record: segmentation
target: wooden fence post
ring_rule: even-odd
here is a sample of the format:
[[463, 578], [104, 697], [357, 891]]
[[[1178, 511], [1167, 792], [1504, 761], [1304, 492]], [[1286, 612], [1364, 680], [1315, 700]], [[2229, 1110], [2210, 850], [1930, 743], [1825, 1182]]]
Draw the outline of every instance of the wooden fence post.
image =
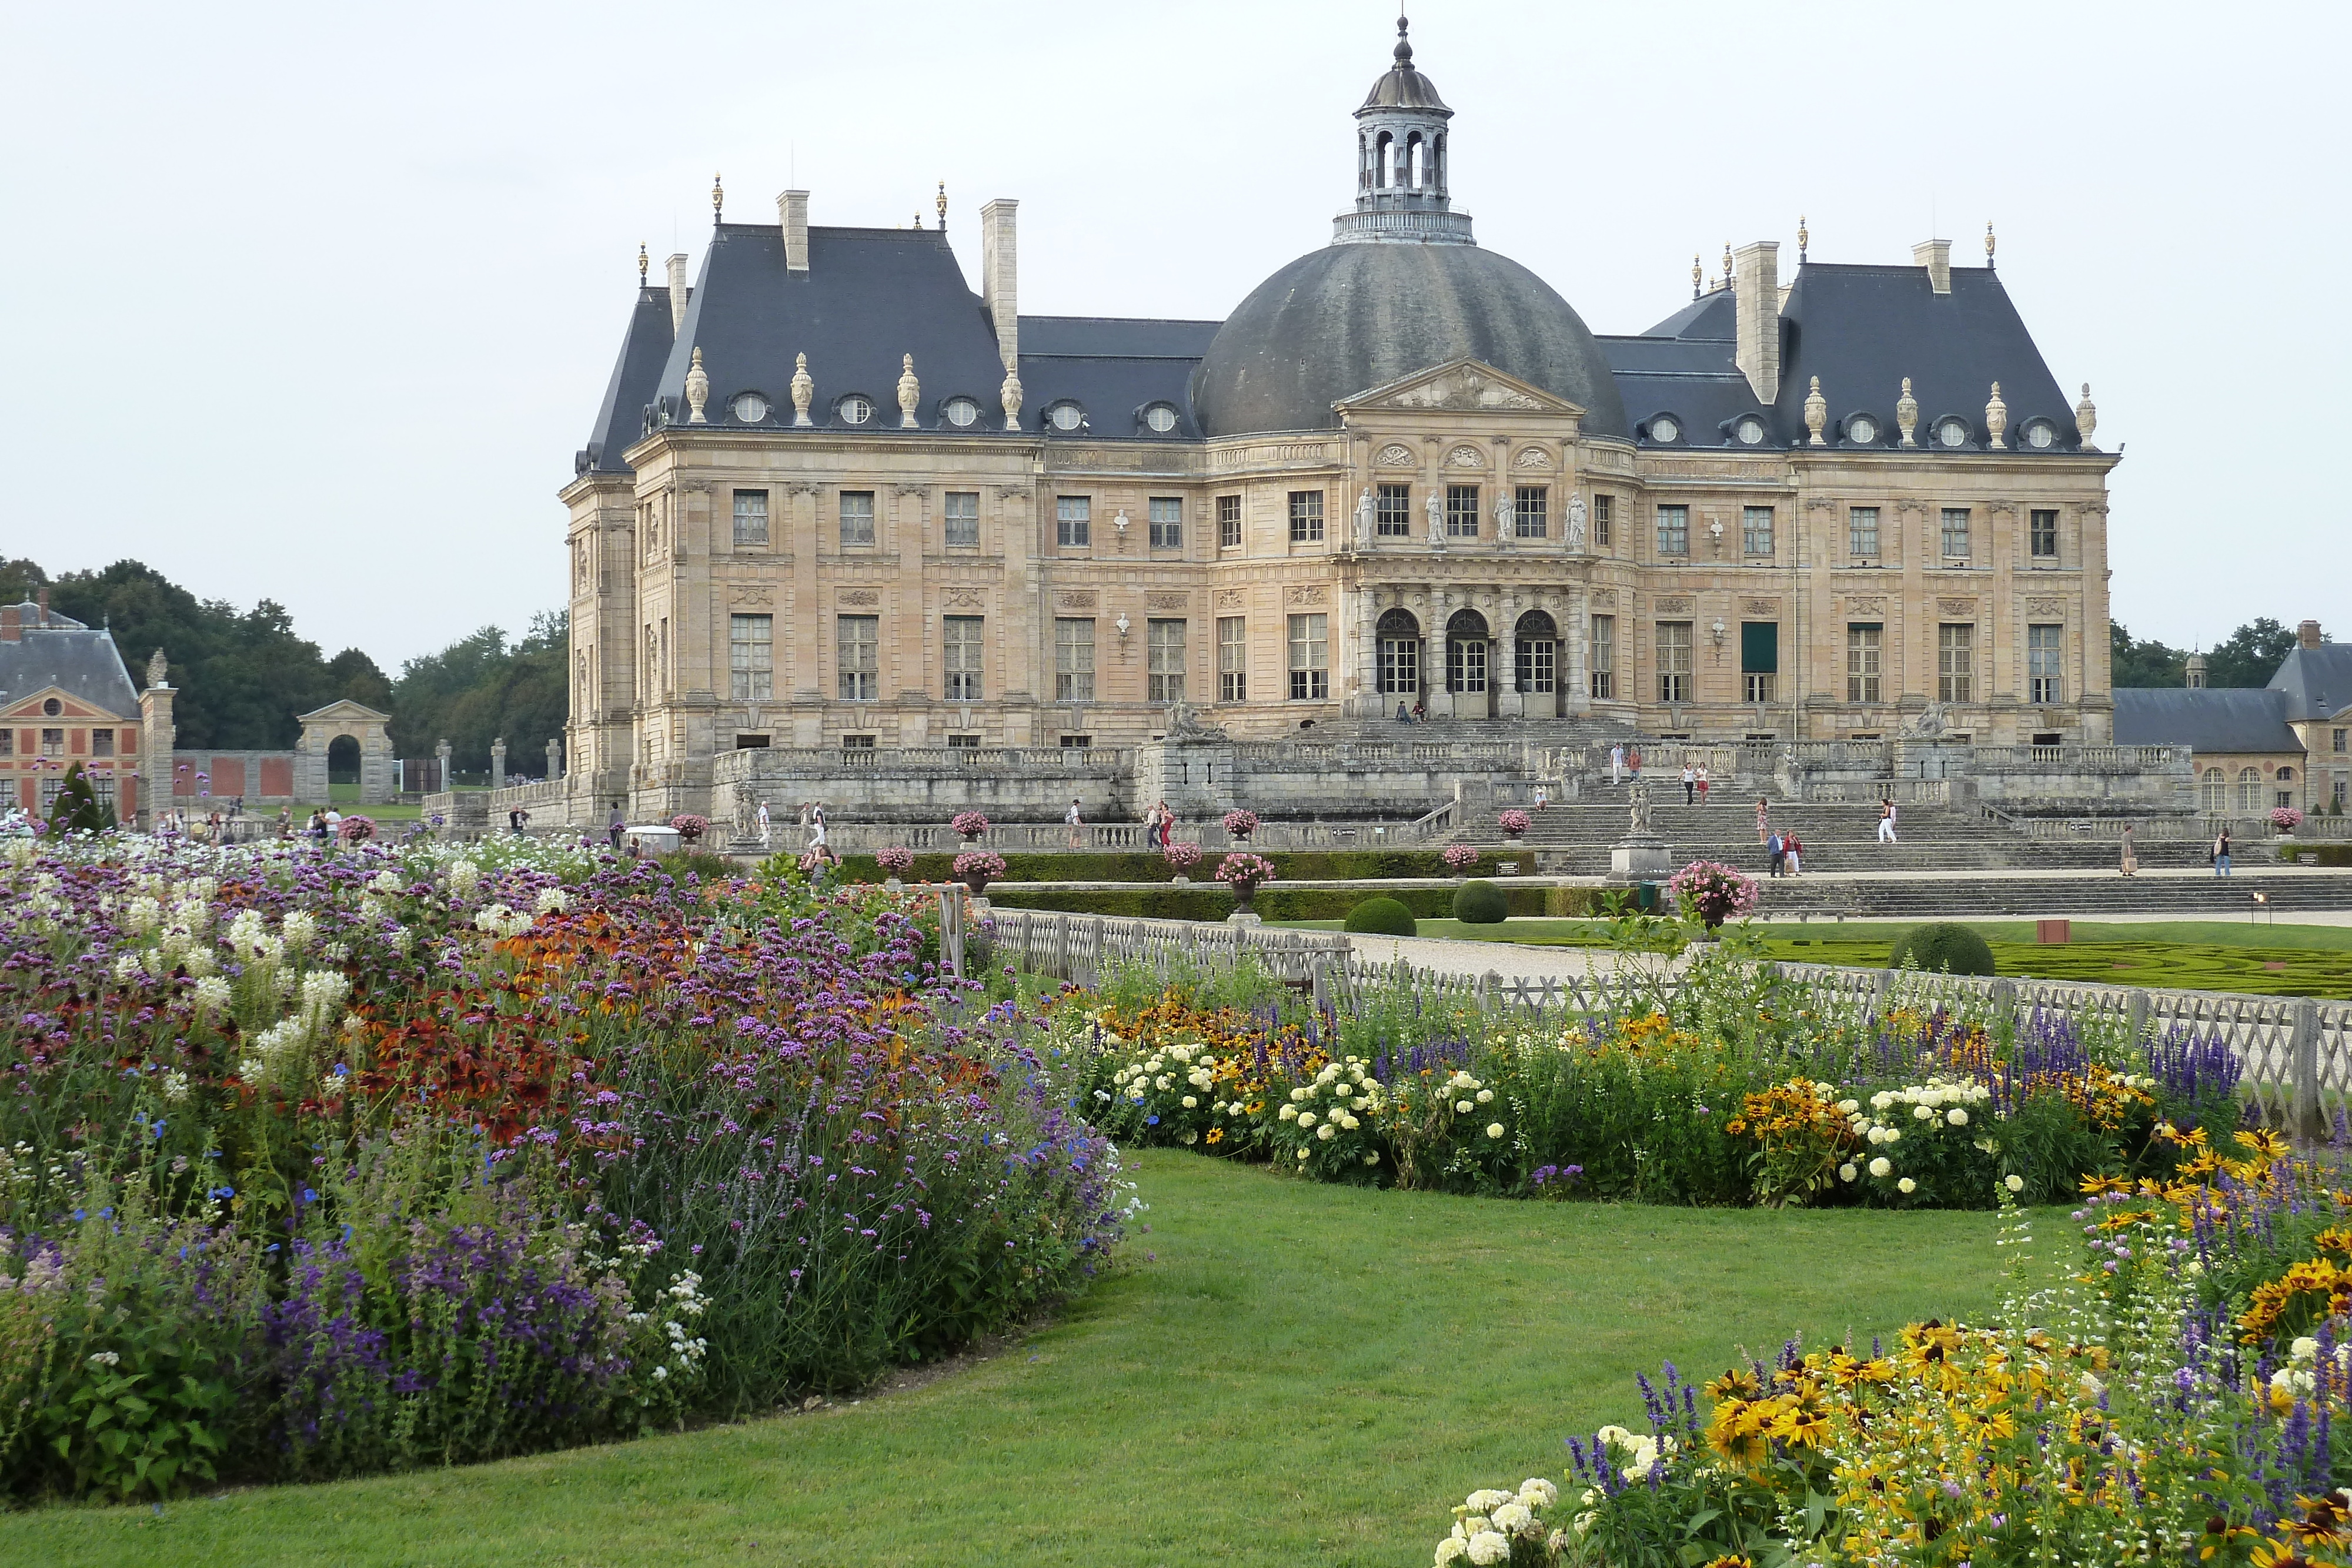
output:
[[2128, 991], [2126, 1005], [2126, 1019], [2131, 1040], [2137, 1043], [2147, 1029], [2150, 1011], [2150, 997], [2145, 988], [2133, 988]]
[[2292, 1095], [2292, 1135], [2306, 1144], [2322, 1141], [2326, 1134], [2326, 1119], [2321, 1104], [2318, 1062], [2319, 1027], [2317, 1002], [2314, 998], [2299, 998], [2293, 1007], [2290, 1048]]

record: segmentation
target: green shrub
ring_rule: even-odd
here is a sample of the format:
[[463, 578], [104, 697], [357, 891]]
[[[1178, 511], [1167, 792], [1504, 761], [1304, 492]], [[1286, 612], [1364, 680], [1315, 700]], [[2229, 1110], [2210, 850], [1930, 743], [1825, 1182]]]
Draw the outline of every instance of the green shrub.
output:
[[1939, 921], [1915, 927], [1895, 942], [1890, 958], [1890, 967], [1901, 967], [1911, 962], [1923, 971], [1969, 976], [1993, 976], [1999, 971], [1988, 942], [1967, 925]]
[[[1281, 852], [1264, 854], [1276, 865], [1277, 877], [1284, 881], [1337, 881], [1417, 877], [1436, 878], [1451, 875], [1434, 851], [1373, 849], [1351, 851]], [[1167, 883], [1173, 873], [1159, 852], [1083, 852], [1007, 853], [1007, 873], [996, 883], [1057, 882]], [[915, 883], [952, 880], [953, 852], [919, 853], [903, 880]], [[849, 880], [881, 881], [887, 876], [872, 855], [845, 855], [843, 873]]]
[[722, 856], [699, 850], [682, 849], [659, 857], [658, 862], [663, 872], [680, 882], [690, 873], [706, 883], [728, 880], [741, 873], [734, 864]]
[[1589, 887], [1564, 887], [1555, 886], [1543, 889], [1541, 915], [1550, 918], [1576, 918], [1591, 916], [1598, 912], [1601, 889]]
[[2306, 862], [2327, 867], [2340, 867], [2352, 866], [2352, 843], [2291, 844], [2282, 843], [2277, 850], [2279, 859], [2285, 863]]
[[1456, 892], [1453, 901], [1453, 912], [1455, 919], [1465, 924], [1483, 925], [1502, 923], [1508, 917], [1510, 903], [1504, 892], [1491, 882], [1475, 880], [1465, 883]]
[[[1234, 907], [1229, 892], [1221, 884], [1167, 885], [1079, 890], [1034, 889], [1000, 882], [991, 883], [988, 897], [997, 907], [1221, 922]], [[1253, 905], [1264, 919], [1276, 922], [1343, 920], [1363, 898], [1348, 889], [1287, 889], [1277, 883], [1258, 888]], [[1454, 888], [1396, 889], [1385, 894], [1419, 919], [1444, 918], [1453, 915]], [[1503, 889], [1512, 915], [1539, 915], [1545, 913], [1544, 888], [1524, 886]]]
[[1346, 916], [1342, 928], [1349, 932], [1410, 937], [1417, 933], [1416, 918], [1404, 904], [1392, 898], [1376, 897], [1359, 903]]

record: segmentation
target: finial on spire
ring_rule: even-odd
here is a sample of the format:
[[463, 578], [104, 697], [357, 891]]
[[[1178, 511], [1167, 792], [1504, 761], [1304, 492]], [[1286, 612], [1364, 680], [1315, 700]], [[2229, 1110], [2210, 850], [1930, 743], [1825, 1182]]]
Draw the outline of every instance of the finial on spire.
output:
[[938, 183], [938, 194], [935, 203], [940, 230], [945, 231], [948, 207], [948, 200], [945, 193], [944, 180]]
[[715, 172], [711, 195], [711, 201], [714, 215], [714, 225], [720, 221], [723, 206], [723, 189], [719, 172]]
[[1699, 255], [1695, 252], [1691, 271], [1691, 277], [1694, 300], [1697, 299], [1701, 297], [1703, 277], [1703, 267]]
[[1413, 57], [1408, 36], [1409, 18], [1402, 15], [1398, 18], [1398, 41], [1393, 49], [1393, 57], [1401, 67], [1409, 67]]
[[1722, 277], [1724, 287], [1728, 288], [1732, 286], [1734, 272], [1734, 256], [1731, 244], [1727, 240], [1724, 247]]
[[1995, 243], [1994, 228], [1991, 220], [1987, 221], [1984, 246], [1988, 270], [1994, 268]]
[[1797, 236], [1800, 251], [1801, 266], [1804, 262], [1809, 243], [1809, 235], [1806, 217], [1801, 214], [1800, 222]]
[[921, 214], [919, 208], [914, 215], [910, 227], [919, 231], [922, 229]]
[[646, 286], [648, 277], [649, 257], [646, 246], [642, 242], [637, 261], [640, 276], [641, 288]]

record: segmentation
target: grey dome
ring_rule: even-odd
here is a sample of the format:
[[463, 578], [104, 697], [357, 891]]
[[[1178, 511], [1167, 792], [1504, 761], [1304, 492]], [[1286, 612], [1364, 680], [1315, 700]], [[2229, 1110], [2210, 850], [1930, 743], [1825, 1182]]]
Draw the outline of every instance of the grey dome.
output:
[[1586, 409], [1583, 432], [1624, 437], [1630, 433], [1614, 377], [1589, 329], [1568, 302], [1533, 272], [1496, 253], [1465, 244], [1349, 243], [1311, 252], [1277, 271], [1239, 305], [1215, 335], [1193, 376], [1192, 397], [1198, 425], [1210, 436], [1336, 426], [1335, 402], [1463, 356], [1475, 359]]

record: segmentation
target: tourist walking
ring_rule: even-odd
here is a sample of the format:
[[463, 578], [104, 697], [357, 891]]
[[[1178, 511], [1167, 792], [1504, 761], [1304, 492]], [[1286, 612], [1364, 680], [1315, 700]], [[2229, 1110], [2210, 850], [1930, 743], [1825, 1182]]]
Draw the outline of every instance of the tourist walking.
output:
[[278, 821], [278, 836], [281, 841], [291, 837], [292, 831], [292, 815], [290, 804], [281, 806]]
[[1396, 722], [1405, 725], [1412, 724], [1412, 712], [1403, 699], [1399, 699], [1395, 716]]
[[324, 844], [328, 831], [326, 814], [323, 810], [315, 809], [309, 821], [308, 830], [314, 843]]
[[1703, 763], [1698, 766], [1696, 774], [1696, 782], [1697, 803], [1703, 807], [1707, 803], [1710, 785], [1709, 772]]
[[1681, 781], [1685, 792], [1685, 806], [1695, 804], [1696, 800], [1697, 775], [1694, 767], [1686, 762], [1681, 773]]
[[1768, 799], [1760, 794], [1756, 800], [1755, 815], [1756, 828], [1759, 844], [1767, 843], [1770, 836], [1769, 810]]
[[1784, 852], [1787, 873], [1792, 877], [1801, 874], [1801, 843], [1798, 836], [1791, 832], [1784, 840]]
[[1636, 784], [1640, 781], [1643, 765], [1642, 753], [1637, 743], [1628, 750], [1627, 763], [1631, 778]]
[[1786, 854], [1785, 840], [1776, 831], [1768, 836], [1766, 842], [1769, 862], [1769, 874], [1776, 879], [1784, 875]]
[[1622, 742], [1612, 746], [1610, 754], [1612, 787], [1622, 782], [1626, 754], [1625, 748]]
[[768, 809], [764, 801], [760, 801], [755, 807], [755, 818], [759, 841], [763, 851], [769, 849], [771, 844], [772, 825]]
[[330, 841], [338, 840], [342, 819], [341, 814], [330, 805], [325, 811], [324, 820], [325, 831], [324, 837]]
[[1083, 825], [1079, 800], [1073, 798], [1064, 821], [1068, 830], [1068, 847], [1073, 850], [1081, 848]]
[[607, 824], [608, 846], [616, 852], [621, 848], [625, 826], [625, 818], [621, 805], [616, 802], [610, 810]]
[[2120, 858], [2121, 874], [2127, 878], [2136, 876], [2137, 868], [2137, 857], [2132, 826], [2126, 822], [2123, 830]]
[[2223, 828], [2219, 833], [2212, 848], [2211, 856], [2217, 878], [2231, 878], [2231, 840], [2227, 829]]
[[1897, 842], [1896, 829], [1896, 809], [1891, 799], [1884, 799], [1882, 802], [1882, 812], [1877, 830], [1877, 838], [1880, 842], [1892, 844]]

